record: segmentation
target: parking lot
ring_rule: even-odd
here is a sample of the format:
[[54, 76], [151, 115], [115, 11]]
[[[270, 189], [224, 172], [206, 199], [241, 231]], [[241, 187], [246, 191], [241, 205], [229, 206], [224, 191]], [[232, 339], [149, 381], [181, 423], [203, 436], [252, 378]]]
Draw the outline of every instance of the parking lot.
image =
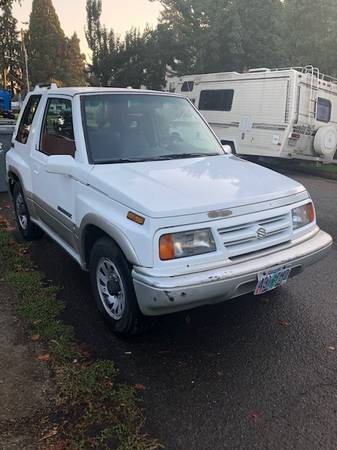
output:
[[[91, 297], [88, 277], [58, 246], [48, 239], [33, 243], [31, 252], [34, 261], [45, 274], [47, 279], [63, 287], [61, 295], [67, 305], [64, 321], [74, 326], [78, 339], [89, 344], [95, 356], [113, 359], [119, 367], [121, 378], [131, 383], [144, 385], [144, 405], [147, 422], [146, 431], [159, 438], [168, 450], [272, 449], [299, 449], [336, 448], [337, 434], [337, 317], [336, 244], [327, 257], [279, 290], [260, 297], [250, 295], [219, 305], [159, 319], [155, 329], [143, 337], [121, 340], [112, 335], [96, 311]], [[337, 240], [337, 182], [301, 175], [291, 175], [309, 189], [315, 202], [320, 226]], [[0, 207], [7, 200], [3, 194], [0, 198]]]

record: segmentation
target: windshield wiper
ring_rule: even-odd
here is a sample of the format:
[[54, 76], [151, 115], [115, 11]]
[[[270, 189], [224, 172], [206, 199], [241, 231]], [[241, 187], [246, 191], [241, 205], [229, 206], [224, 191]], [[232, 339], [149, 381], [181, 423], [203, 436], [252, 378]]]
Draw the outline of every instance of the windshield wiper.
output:
[[190, 153], [170, 154], [157, 156], [145, 158], [124, 158], [109, 160], [97, 161], [96, 164], [113, 164], [126, 163], [145, 162], [163, 160], [193, 158], [209, 156], [218, 156], [222, 154], [218, 153], [209, 153], [203, 152], [205, 153]]
[[196, 158], [201, 157], [215, 156], [219, 156], [222, 154], [218, 153], [205, 153], [207, 152], [202, 153], [198, 153], [194, 152], [195, 153], [184, 153], [172, 154], [162, 155], [155, 159], [161, 159], [159, 160], [166, 159], [164, 160], [175, 159]]
[[127, 163], [142, 162], [151, 161], [154, 159], [152, 158], [119, 158], [121, 159], [105, 160], [96, 162], [96, 164], [110, 164]]

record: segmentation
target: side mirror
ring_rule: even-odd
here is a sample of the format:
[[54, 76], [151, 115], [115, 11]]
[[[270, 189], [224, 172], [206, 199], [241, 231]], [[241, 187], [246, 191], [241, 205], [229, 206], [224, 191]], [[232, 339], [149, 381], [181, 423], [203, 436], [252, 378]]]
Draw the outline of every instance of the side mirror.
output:
[[47, 173], [59, 174], [67, 176], [73, 176], [75, 168], [75, 162], [74, 158], [69, 155], [53, 155], [48, 157], [46, 168]]
[[225, 154], [232, 154], [233, 152], [231, 146], [226, 144], [223, 144], [222, 146], [224, 150]]

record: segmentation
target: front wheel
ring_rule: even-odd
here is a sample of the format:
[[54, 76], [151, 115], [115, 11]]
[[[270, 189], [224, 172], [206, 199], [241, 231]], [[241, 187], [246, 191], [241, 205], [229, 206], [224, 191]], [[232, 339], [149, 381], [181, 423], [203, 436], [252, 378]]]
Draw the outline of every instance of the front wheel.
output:
[[97, 307], [108, 322], [113, 332], [124, 336], [141, 334], [149, 327], [150, 323], [148, 319], [140, 312], [133, 284], [130, 268], [123, 254], [111, 239], [107, 238], [102, 238], [95, 243], [91, 253], [90, 264], [90, 275], [92, 287]]
[[14, 208], [17, 226], [20, 233], [25, 240], [30, 241], [36, 240], [42, 237], [43, 233], [41, 229], [31, 221], [29, 213], [24, 196], [20, 183], [16, 183], [14, 187], [13, 194], [13, 198]]

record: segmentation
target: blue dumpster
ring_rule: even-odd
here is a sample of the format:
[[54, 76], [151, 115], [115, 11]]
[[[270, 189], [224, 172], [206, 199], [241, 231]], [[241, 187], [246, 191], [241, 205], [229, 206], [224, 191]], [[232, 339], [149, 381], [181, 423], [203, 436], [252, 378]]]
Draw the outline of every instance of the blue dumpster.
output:
[[6, 90], [1, 90], [0, 88], [0, 110], [6, 111], [10, 111], [11, 109], [11, 92]]

